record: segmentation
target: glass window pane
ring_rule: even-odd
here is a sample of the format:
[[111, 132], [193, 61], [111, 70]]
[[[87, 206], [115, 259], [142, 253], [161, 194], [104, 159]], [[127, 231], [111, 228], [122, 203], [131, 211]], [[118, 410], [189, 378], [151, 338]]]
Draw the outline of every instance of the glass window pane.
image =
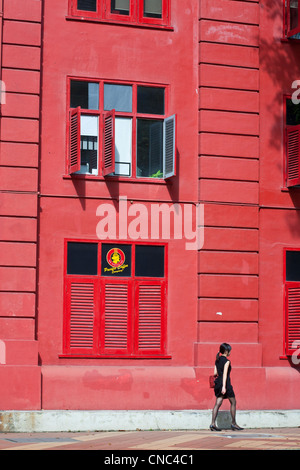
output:
[[128, 85], [104, 84], [104, 110], [110, 110], [114, 109], [118, 112], [132, 112], [132, 86]]
[[286, 254], [286, 280], [289, 281], [300, 281], [300, 251], [287, 251]]
[[83, 109], [98, 110], [99, 108], [99, 84], [91, 82], [83, 81], [71, 80], [70, 99], [70, 107], [75, 108], [79, 106]]
[[130, 7], [130, 0], [111, 0], [111, 13], [119, 14], [124, 15], [129, 15]]
[[132, 149], [132, 119], [124, 118], [118, 118], [118, 116], [115, 120], [115, 175], [131, 176]]
[[137, 177], [145, 177], [162, 178], [163, 174], [163, 120], [149, 120], [137, 119]]
[[97, 0], [77, 0], [77, 9], [79, 10], [88, 11], [92, 11], [96, 12], [97, 10]]
[[150, 87], [138, 86], [137, 95], [137, 112], [140, 113], [165, 115], [165, 89], [157, 87]]
[[67, 250], [67, 274], [88, 275], [97, 275], [97, 263], [98, 243], [91, 243], [69, 242]]
[[161, 18], [162, 18], [162, 0], [144, 0], [144, 17]]
[[89, 174], [98, 175], [98, 116], [92, 116], [82, 115], [81, 118], [81, 169], [78, 173], [85, 174]]
[[290, 0], [290, 29], [292, 30], [298, 27], [298, 0]]
[[131, 245], [114, 244], [110, 244], [102, 243], [101, 274], [104, 276], [114, 277], [125, 276], [131, 276]]
[[294, 104], [291, 99], [286, 99], [286, 125], [299, 125], [300, 123], [300, 104]]
[[164, 246], [159, 246], [136, 245], [135, 252], [135, 275], [138, 277], [164, 277]]

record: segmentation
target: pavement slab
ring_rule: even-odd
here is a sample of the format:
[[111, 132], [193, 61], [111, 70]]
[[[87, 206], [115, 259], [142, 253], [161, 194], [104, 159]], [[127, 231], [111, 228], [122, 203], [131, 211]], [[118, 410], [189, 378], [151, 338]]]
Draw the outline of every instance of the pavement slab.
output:
[[[247, 429], [239, 431], [224, 430], [220, 432], [213, 432], [209, 430], [185, 431], [126, 431], [92, 432], [30, 433], [0, 433], [0, 450], [95, 450], [102, 451], [100, 459], [108, 459], [106, 463], [115, 464], [124, 463], [118, 460], [122, 457], [138, 456], [139, 460], [145, 462], [152, 455], [153, 462], [160, 455], [181, 456], [183, 461], [176, 462], [186, 465], [196, 462], [198, 451], [220, 450], [225, 451], [244, 450], [248, 451], [259, 450], [300, 450], [300, 427], [298, 428], [259, 429]], [[130, 465], [130, 459], [125, 461], [125, 466]], [[133, 466], [138, 466], [138, 462]]]

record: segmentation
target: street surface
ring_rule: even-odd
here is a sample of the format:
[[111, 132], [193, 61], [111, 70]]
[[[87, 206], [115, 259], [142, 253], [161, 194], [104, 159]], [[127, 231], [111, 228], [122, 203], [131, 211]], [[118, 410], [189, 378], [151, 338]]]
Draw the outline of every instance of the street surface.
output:
[[190, 431], [142, 431], [90, 432], [38, 433], [0, 433], [0, 450], [102, 450], [98, 463], [120, 465], [134, 468], [146, 463], [152, 465], [182, 465], [187, 466], [196, 464], [201, 450], [247, 450], [300, 450], [300, 427], [298, 428], [247, 429], [236, 432], [229, 430], [218, 432], [211, 432], [210, 430]]

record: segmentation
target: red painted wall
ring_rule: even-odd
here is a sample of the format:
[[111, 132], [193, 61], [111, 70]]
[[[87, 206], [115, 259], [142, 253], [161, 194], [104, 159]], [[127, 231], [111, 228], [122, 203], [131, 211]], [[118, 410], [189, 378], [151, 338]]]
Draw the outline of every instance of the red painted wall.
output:
[[[299, 248], [299, 189], [286, 190], [283, 186], [283, 94], [291, 94], [291, 82], [299, 78], [298, 43], [283, 40], [282, 0], [201, 0], [171, 1], [171, 28], [164, 29], [69, 19], [68, 0], [3, 0], [1, 78], [6, 84], [6, 105], [1, 104], [0, 305], [0, 338], [6, 344], [6, 363], [0, 365], [1, 379], [10, 386], [0, 394], [5, 409], [211, 409], [214, 402], [213, 392], [208, 388], [208, 380], [220, 342], [232, 343], [232, 379], [240, 409], [299, 409], [299, 370], [289, 359], [283, 359], [284, 313], [283, 251], [285, 247]], [[127, 196], [129, 207], [139, 201], [149, 210], [151, 203], [176, 203], [193, 207], [200, 202], [204, 208], [204, 245], [198, 252], [186, 250], [185, 240], [168, 239], [167, 359], [128, 359], [63, 358], [64, 239], [97, 240], [97, 208], [102, 202], [118, 208], [118, 196]], [[177, 175], [170, 182], [121, 180], [113, 181], [99, 177], [74, 178], [65, 175], [67, 139], [67, 76], [164, 84], [169, 86], [168, 114], [177, 113]], [[284, 401], [281, 392], [283, 380], [285, 385]]]
[[1, 181], [0, 208], [0, 333], [2, 352], [0, 371], [1, 380], [4, 385], [1, 391], [1, 409], [39, 409], [41, 405], [40, 395], [41, 373], [38, 363], [38, 345], [35, 328], [36, 312], [37, 236], [38, 176], [40, 96], [40, 86], [42, 18], [41, 1], [29, 0], [22, 2], [14, 0], [2, 0], [0, 6], [1, 14], [1, 78], [5, 92], [5, 98], [1, 105], [0, 129], [1, 133], [0, 162]]

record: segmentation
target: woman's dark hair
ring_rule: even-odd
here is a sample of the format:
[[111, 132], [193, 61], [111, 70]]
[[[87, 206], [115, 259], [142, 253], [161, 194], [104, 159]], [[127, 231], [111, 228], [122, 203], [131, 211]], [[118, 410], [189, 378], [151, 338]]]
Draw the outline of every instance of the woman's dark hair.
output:
[[232, 349], [230, 345], [231, 344], [226, 343], [222, 343], [220, 346], [219, 351], [216, 357], [217, 362], [218, 361], [221, 354], [224, 354], [226, 352], [230, 353], [231, 349]]

